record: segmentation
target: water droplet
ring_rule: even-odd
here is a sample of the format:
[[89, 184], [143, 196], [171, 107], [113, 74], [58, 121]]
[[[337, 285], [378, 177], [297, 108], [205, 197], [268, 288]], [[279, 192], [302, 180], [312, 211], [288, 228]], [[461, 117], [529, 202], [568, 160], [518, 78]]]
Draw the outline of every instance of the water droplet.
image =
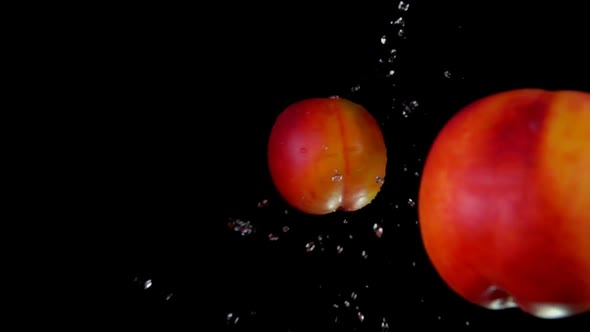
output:
[[383, 35], [380, 40], [383, 45], [387, 42], [387, 36], [385, 35]]
[[357, 314], [358, 317], [361, 322], [363, 322], [365, 318], [365, 316], [359, 311]]
[[286, 215], [290, 214], [289, 213], [289, 212], [286, 208], [284, 211], [285, 216]]
[[367, 259], [368, 258], [368, 254], [366, 250], [363, 250], [361, 253], [361, 255], [363, 259]]
[[146, 290], [150, 288], [152, 285], [153, 284], [151, 279], [149, 279], [145, 281], [144, 284], [144, 289], [146, 289]]
[[386, 75], [386, 77], [392, 77], [394, 75], [395, 71], [393, 70], [389, 70], [389, 71]]
[[329, 99], [332, 99], [337, 100], [341, 98], [337, 95], [332, 95], [334, 96], [330, 96]]
[[384, 177], [377, 176], [376, 179], [376, 183], [380, 185], [383, 185], [385, 180], [384, 181]]
[[451, 78], [451, 72], [449, 70], [445, 70], [447, 71], [444, 71], [444, 77], [448, 79]]
[[405, 33], [405, 30], [403, 29], [399, 29], [398, 33], [396, 34], [400, 37], [404, 37]]
[[343, 247], [339, 245], [338, 245], [336, 249], [337, 253], [340, 254], [343, 252]]
[[309, 242], [305, 245], [306, 251], [307, 252], [312, 252], [315, 248], [316, 247], [314, 242], [312, 241], [313, 242]]
[[491, 309], [504, 309], [517, 307], [518, 305], [512, 296], [507, 292], [501, 288], [495, 285], [492, 285], [487, 288], [484, 294], [483, 293], [484, 298], [491, 300], [487, 307]]
[[382, 226], [377, 223], [376, 222], [373, 226], [373, 230], [378, 239], [382, 237], [384, 231]]
[[272, 233], [269, 233], [268, 235], [268, 239], [271, 241], [275, 241], [279, 240], [279, 237], [276, 235]]
[[243, 236], [245, 236], [251, 234], [255, 232], [255, 229], [253, 225], [248, 221], [240, 219], [232, 219], [228, 224], [229, 228]]
[[396, 58], [396, 55], [392, 55], [388, 57], [387, 62], [391, 64], [392, 62], [393, 64]]
[[350, 306], [350, 302], [348, 301], [344, 301], [344, 303], [345, 307], [349, 308]]
[[416, 263], [414, 260], [412, 263], [413, 268], [414, 267], [416, 267]]
[[414, 172], [414, 176], [417, 177], [419, 177], [420, 176], [419, 172]]
[[350, 236], [348, 236], [350, 240], [351, 240], [355, 237], [351, 234], [348, 235]]
[[289, 231], [290, 230], [289, 226], [284, 226], [282, 229], [283, 232], [285, 233]]
[[416, 226], [419, 222], [417, 219], [415, 222]]
[[343, 224], [347, 224], [350, 222], [346, 219], [343, 219]]
[[300, 151], [301, 154], [306, 154], [307, 152], [307, 148], [303, 147], [301, 147], [299, 151]]
[[353, 92], [358, 92], [361, 88], [360, 84], [358, 84], [352, 87], [351, 88], [350, 90]]
[[468, 321], [466, 321], [465, 324], [466, 326], [470, 326], [470, 322]]
[[408, 3], [403, 2], [405, 1], [400, 1], [398, 5], [398, 9], [401, 11], [405, 12], [408, 11], [410, 4]]
[[437, 317], [438, 320], [442, 320], [442, 318], [440, 315], [438, 316]]
[[262, 201], [258, 202], [257, 207], [260, 208], [268, 206], [269, 201], [267, 200], [269, 199], [263, 199]]
[[402, 113], [405, 116], [403, 117], [408, 117], [409, 115], [413, 113], [417, 106], [411, 102], [407, 103], [402, 103], [403, 110]]
[[336, 309], [340, 308], [339, 307], [339, 305], [335, 303], [334, 305], [333, 303], [333, 307]]
[[327, 151], [328, 150], [328, 146], [327, 145], [323, 145], [322, 148], [323, 151]]
[[405, 19], [404, 21], [403, 17], [399, 17], [396, 21], [392, 21], [392, 24], [402, 26], [402, 27], [405, 26]]
[[170, 301], [173, 295], [173, 293], [168, 293], [167, 295], [166, 293], [165, 300], [166, 301]]
[[352, 300], [356, 300], [358, 296], [359, 295], [355, 292], [352, 292], [350, 297], [351, 297]]
[[383, 319], [382, 317], [381, 326], [381, 332], [389, 332], [389, 326], [387, 321], [385, 317]]
[[332, 177], [332, 181], [337, 182], [342, 181], [343, 177], [339, 172], [338, 170], [334, 170], [334, 175]]
[[408, 200], [408, 204], [410, 207], [414, 207], [416, 205], [414, 201], [410, 198]]

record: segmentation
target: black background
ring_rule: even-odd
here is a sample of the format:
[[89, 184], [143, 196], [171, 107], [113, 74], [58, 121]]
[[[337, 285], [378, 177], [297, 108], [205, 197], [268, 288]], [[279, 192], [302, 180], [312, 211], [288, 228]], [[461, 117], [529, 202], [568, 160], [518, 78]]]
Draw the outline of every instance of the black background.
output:
[[[427, 259], [420, 240], [416, 203], [422, 163], [434, 138], [447, 120], [465, 104], [491, 93], [517, 88], [571, 89], [590, 91], [588, 32], [582, 9], [565, 2], [548, 4], [502, 1], [406, 1], [407, 11], [396, 2], [233, 3], [181, 8], [127, 8], [108, 13], [95, 33], [98, 39], [94, 57], [102, 110], [96, 121], [102, 126], [95, 145], [100, 209], [95, 235], [100, 234], [104, 272], [115, 283], [101, 294], [100, 322], [116, 317], [118, 326], [184, 326], [183, 330], [224, 331], [388, 331], [432, 327], [465, 330], [487, 327], [578, 327], [586, 331], [590, 315], [555, 321], [537, 319], [515, 310], [489, 311], [472, 306], [451, 292], [441, 281]], [[388, 167], [385, 185], [375, 201], [360, 212], [307, 217], [286, 205], [274, 190], [266, 165], [266, 142], [275, 117], [289, 104], [304, 98], [338, 95], [364, 105], [381, 124], [388, 149]], [[238, 223], [253, 232], [236, 231]], [[384, 229], [381, 237], [376, 236], [375, 227]], [[391, 24], [401, 17], [406, 24]]]

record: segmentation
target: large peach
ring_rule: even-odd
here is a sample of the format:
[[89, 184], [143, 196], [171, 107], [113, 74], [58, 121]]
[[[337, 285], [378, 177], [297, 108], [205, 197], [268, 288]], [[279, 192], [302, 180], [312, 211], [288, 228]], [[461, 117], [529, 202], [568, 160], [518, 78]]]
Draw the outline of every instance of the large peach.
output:
[[537, 317], [556, 318], [569, 316], [590, 310], [590, 93], [574, 91], [549, 91], [537, 89], [524, 89], [498, 93], [475, 101], [456, 114], [439, 133], [427, 157], [419, 194], [419, 213], [422, 239], [429, 258], [444, 281], [456, 292], [469, 301], [491, 309], [517, 307]]
[[337, 210], [354, 211], [366, 206], [375, 198], [384, 182], [387, 158], [386, 148], [381, 130], [377, 122], [363, 106], [343, 98], [333, 97], [331, 98], [312, 98], [299, 101], [288, 106], [277, 118], [271, 131], [268, 144], [268, 163], [271, 176], [278, 191], [290, 205], [306, 213], [318, 215], [327, 214]]

